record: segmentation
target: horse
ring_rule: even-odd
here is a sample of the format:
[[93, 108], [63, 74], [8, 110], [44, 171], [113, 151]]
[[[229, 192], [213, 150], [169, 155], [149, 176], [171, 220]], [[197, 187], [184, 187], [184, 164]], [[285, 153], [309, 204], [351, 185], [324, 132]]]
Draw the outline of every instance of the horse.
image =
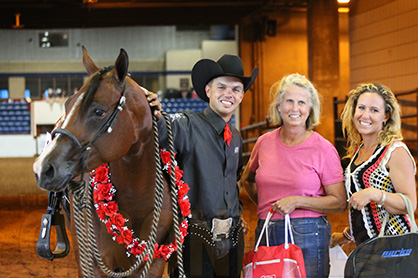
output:
[[[51, 192], [62, 192], [79, 178], [82, 190], [90, 185], [81, 181], [86, 180], [85, 175], [107, 162], [111, 174], [111, 181], [116, 191], [115, 197], [120, 213], [129, 221], [125, 224], [141, 239], [146, 238], [151, 234], [154, 209], [154, 200], [157, 163], [155, 157], [155, 139], [152, 113], [143, 88], [130, 78], [128, 72], [128, 54], [122, 49], [113, 66], [101, 69], [93, 62], [83, 45], [83, 63], [89, 77], [79, 91], [68, 99], [65, 104], [65, 118], [53, 135], [53, 139], [35, 161], [33, 167], [38, 187]], [[123, 272], [132, 268], [136, 261], [135, 256], [127, 256], [127, 248], [113, 240], [106, 227], [100, 220], [97, 214], [93, 213], [90, 219], [94, 232], [99, 258], [110, 271]], [[162, 243], [173, 229], [173, 215], [169, 184], [163, 179], [163, 194], [160, 217], [155, 237], [158, 243]], [[159, 258], [153, 260], [147, 272], [148, 277], [161, 277], [165, 267], [165, 259]], [[74, 243], [79, 266], [79, 276], [83, 277], [82, 261], [80, 249], [84, 244]], [[100, 270], [100, 262], [94, 261], [94, 277], [106, 277], [105, 273]], [[126, 276], [136, 277], [143, 272], [146, 264], [142, 261], [140, 266]], [[71, 231], [78, 236], [85, 232], [76, 230], [75, 221], [71, 220]], [[74, 200], [71, 206], [71, 219], [74, 215]]]

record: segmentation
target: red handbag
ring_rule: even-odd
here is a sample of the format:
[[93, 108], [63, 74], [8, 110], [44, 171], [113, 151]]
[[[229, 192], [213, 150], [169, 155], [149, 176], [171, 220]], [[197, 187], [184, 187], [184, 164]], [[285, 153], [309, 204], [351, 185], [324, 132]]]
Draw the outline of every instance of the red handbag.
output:
[[[268, 231], [268, 224], [274, 212], [271, 208], [268, 214], [256, 245], [253, 250], [244, 254], [243, 269], [243, 278], [277, 278], [281, 277], [290, 278], [306, 278], [306, 273], [302, 250], [294, 244], [293, 236], [290, 225], [290, 219], [289, 215], [285, 215], [285, 243], [278, 246], [269, 246]], [[259, 246], [262, 236], [266, 233], [266, 240], [267, 246]], [[288, 242], [288, 233], [291, 237], [291, 243]]]

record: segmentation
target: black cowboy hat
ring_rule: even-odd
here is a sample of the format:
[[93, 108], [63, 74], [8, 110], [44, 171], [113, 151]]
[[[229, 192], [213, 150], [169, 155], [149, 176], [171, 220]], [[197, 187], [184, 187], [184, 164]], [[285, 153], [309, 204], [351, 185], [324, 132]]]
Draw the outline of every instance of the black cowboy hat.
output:
[[244, 86], [244, 93], [251, 87], [258, 73], [258, 67], [254, 68], [252, 72], [250, 77], [244, 76], [244, 70], [243, 65], [241, 60], [239, 56], [225, 54], [216, 62], [212, 60], [208, 59], [203, 59], [197, 62], [194, 66], [191, 74], [193, 86], [196, 92], [200, 98], [209, 103], [209, 99], [206, 94], [205, 90], [205, 86], [213, 79], [220, 76], [233, 76], [239, 78], [242, 82]]

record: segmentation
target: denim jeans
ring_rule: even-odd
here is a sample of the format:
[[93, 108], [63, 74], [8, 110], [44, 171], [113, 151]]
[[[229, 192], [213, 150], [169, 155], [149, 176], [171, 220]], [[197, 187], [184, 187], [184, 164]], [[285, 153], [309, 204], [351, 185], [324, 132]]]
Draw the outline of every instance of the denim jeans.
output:
[[[331, 226], [326, 217], [319, 217], [315, 218], [291, 218], [291, 226], [295, 244], [302, 249], [305, 265], [306, 273], [308, 278], [319, 278], [328, 277], [330, 269], [329, 258], [329, 249], [331, 234]], [[284, 219], [279, 219], [277, 220], [271, 220], [268, 227], [269, 231], [269, 240], [270, 246], [275, 246], [283, 244], [285, 240], [285, 233]], [[265, 221], [260, 219], [259, 218], [256, 230], [256, 238], [257, 240]], [[266, 244], [265, 236], [263, 236], [260, 245], [265, 246]]]

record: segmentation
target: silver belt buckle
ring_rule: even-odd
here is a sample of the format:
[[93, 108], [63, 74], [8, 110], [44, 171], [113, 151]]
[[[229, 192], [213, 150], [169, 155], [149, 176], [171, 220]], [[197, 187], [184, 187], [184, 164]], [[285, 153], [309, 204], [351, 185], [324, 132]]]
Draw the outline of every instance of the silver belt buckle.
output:
[[212, 235], [212, 239], [215, 241], [220, 241], [223, 239], [229, 238], [229, 234], [232, 224], [233, 220], [231, 217], [227, 219], [223, 219], [213, 218], [212, 221], [212, 230], [211, 228]]

